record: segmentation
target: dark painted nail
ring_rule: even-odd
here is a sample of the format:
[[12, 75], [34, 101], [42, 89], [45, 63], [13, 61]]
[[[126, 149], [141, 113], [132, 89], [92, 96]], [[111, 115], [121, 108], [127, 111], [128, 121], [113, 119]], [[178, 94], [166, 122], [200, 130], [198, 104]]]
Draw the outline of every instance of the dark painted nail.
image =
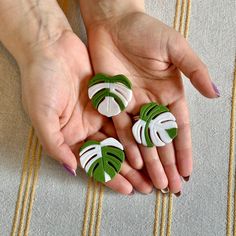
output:
[[179, 193], [175, 193], [173, 194], [177, 197], [180, 197], [181, 195], [181, 191], [177, 192]]
[[70, 167], [66, 164], [63, 164], [64, 169], [70, 174], [74, 176], [76, 176], [76, 171]]
[[161, 192], [165, 194], [168, 193], [169, 193], [169, 188], [167, 186], [165, 189], [161, 189]]
[[184, 181], [188, 182], [190, 178], [190, 176], [186, 176], [188, 177], [183, 177]]
[[212, 85], [215, 92], [218, 97], [220, 97], [220, 92], [216, 85], [212, 82]]
[[135, 194], [135, 190], [133, 189], [131, 193], [128, 195], [134, 195]]

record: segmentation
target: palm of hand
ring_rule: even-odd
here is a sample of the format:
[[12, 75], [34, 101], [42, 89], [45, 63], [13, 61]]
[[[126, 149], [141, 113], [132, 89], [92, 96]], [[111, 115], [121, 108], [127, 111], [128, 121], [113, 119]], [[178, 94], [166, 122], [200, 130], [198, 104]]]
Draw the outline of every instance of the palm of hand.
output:
[[23, 101], [24, 106], [31, 119], [41, 142], [48, 153], [60, 161], [76, 169], [77, 164], [74, 154], [70, 151], [70, 146], [82, 141], [88, 136], [97, 132], [101, 127], [104, 118], [97, 113], [92, 107], [87, 95], [87, 83], [92, 74], [89, 58], [86, 46], [80, 40], [80, 39], [71, 32], [65, 32], [57, 41], [47, 47], [43, 53], [41, 48], [37, 48], [34, 59], [29, 66], [21, 68], [22, 77]]
[[[173, 63], [181, 65], [183, 59], [176, 50], [175, 44], [182, 43], [182, 37], [176, 32], [162, 23], [142, 13], [135, 13], [121, 19], [107, 21], [90, 28], [89, 32], [89, 46], [93, 67], [96, 73], [106, 73], [111, 75], [120, 74], [125, 74], [131, 81], [133, 85], [133, 98], [126, 111], [113, 118], [117, 133], [121, 141], [126, 148], [126, 154], [132, 166], [138, 169], [142, 167], [142, 158], [153, 184], [158, 188], [162, 189], [168, 186], [172, 192], [177, 192], [181, 190], [181, 180], [180, 176], [189, 176], [192, 170], [191, 141], [188, 112], [185, 99], [183, 86], [179, 71]], [[135, 115], [139, 114], [140, 106], [151, 101], [161, 104], [168, 105], [170, 110], [176, 117], [179, 128], [179, 134], [173, 144], [169, 144], [164, 147], [158, 148], [147, 148], [136, 145], [131, 133], [132, 121], [129, 115]]]
[[[143, 14], [129, 16], [129, 19], [123, 19], [113, 25], [108, 24], [91, 30], [89, 40], [89, 45], [93, 66], [95, 70], [114, 74], [125, 73], [132, 82], [134, 89], [134, 102], [133, 106], [129, 107], [128, 112], [137, 114], [139, 110], [139, 105], [143, 103], [142, 99], [155, 100], [166, 105], [171, 104], [184, 96], [184, 92], [179, 71], [172, 63], [168, 54], [168, 41], [175, 40], [175, 35], [170, 33], [171, 29], [159, 21], [159, 35], [153, 35], [152, 26], [154, 19]], [[137, 105], [138, 109], [133, 110]], [[153, 38], [157, 36], [159, 38]]]

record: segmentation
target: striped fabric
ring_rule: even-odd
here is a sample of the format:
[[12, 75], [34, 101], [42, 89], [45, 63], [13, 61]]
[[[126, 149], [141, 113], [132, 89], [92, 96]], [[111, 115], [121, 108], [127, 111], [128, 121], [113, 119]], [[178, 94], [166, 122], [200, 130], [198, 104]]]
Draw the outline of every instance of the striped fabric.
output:
[[[199, 183], [197, 177], [189, 189], [194, 193], [200, 184], [204, 190], [206, 185], [205, 196], [197, 194], [193, 195], [189, 194], [177, 199], [171, 194], [164, 195], [159, 190], [150, 196], [138, 196], [126, 198], [112, 193], [102, 185], [88, 178], [81, 172], [77, 178], [72, 180], [70, 176], [62, 175], [60, 167], [42, 154], [42, 149], [35, 134], [34, 129], [30, 127], [28, 141], [25, 148], [25, 156], [18, 158], [22, 163], [18, 179], [12, 179], [12, 186], [5, 186], [1, 181], [0, 192], [0, 235], [22, 236], [27, 235], [73, 235], [92, 236], [147, 235], [162, 236], [179, 235], [183, 236], [194, 235], [236, 235], [236, 208], [235, 167], [236, 101], [236, 63], [235, 66], [235, 73], [228, 79], [233, 82], [230, 91], [224, 88], [228, 96], [224, 100], [228, 107], [222, 107], [231, 113], [224, 116], [229, 121], [229, 135], [223, 140], [227, 146], [228, 151], [223, 162], [213, 163], [205, 168], [205, 163], [199, 161], [196, 166], [196, 176], [200, 179], [201, 168], [209, 172], [208, 179], [212, 178], [211, 173], [218, 170], [217, 166], [227, 161], [228, 168], [224, 173], [224, 168], [216, 175], [221, 175], [224, 180], [222, 184], [226, 186], [227, 192], [222, 192], [218, 182], [215, 195], [209, 190], [215, 187], [209, 184], [207, 180]], [[193, 21], [191, 7], [194, 3], [190, 0], [162, 1], [147, 0], [147, 4], [161, 8], [166, 5], [170, 6], [168, 10], [174, 9], [172, 17], [172, 26], [186, 38], [195, 36], [189, 30]], [[80, 31], [78, 27], [76, 1], [61, 1], [60, 4], [76, 32]], [[1, 49], [0, 66], [1, 72], [6, 75], [3, 65], [8, 61], [12, 60], [4, 49]], [[5, 153], [4, 146], [0, 147], [0, 164], [3, 168], [14, 165], [4, 157]], [[14, 181], [17, 181], [18, 195], [12, 197], [5, 196], [10, 188], [14, 192]], [[209, 215], [200, 215], [196, 208], [208, 208], [213, 209]], [[215, 4], [219, 6], [219, 12], [227, 11], [217, 2], [213, 0], [209, 8]], [[201, 14], [201, 3], [195, 2], [195, 8], [200, 11], [195, 14]], [[219, 205], [223, 216], [220, 216], [214, 211]], [[6, 91], [0, 83], [0, 92], [3, 97]], [[9, 101], [2, 100], [2, 110]], [[9, 167], [9, 180], [14, 175]], [[204, 225], [205, 218], [209, 219], [208, 226]], [[26, 128], [25, 122], [15, 118], [16, 122], [22, 122]], [[8, 147], [13, 148], [14, 142], [11, 141]], [[0, 112], [0, 118], [4, 117], [6, 113]], [[4, 179], [1, 174], [2, 169], [0, 168], [0, 181]], [[6, 137], [8, 133], [0, 126]], [[206, 202], [202, 200], [207, 198], [207, 205], [201, 206]], [[201, 27], [207, 27], [201, 21]], [[219, 132], [225, 132], [221, 126]], [[0, 144], [5, 143], [2, 137]], [[15, 130], [11, 137], [17, 134]], [[214, 179], [209, 181], [214, 184]], [[59, 204], [59, 199], [64, 199]], [[12, 68], [16, 70], [12, 62]], [[77, 192], [71, 191], [77, 188]], [[224, 178], [225, 173], [229, 175]], [[194, 219], [194, 224], [190, 218]], [[213, 119], [212, 123], [217, 122]], [[208, 105], [213, 109], [215, 107]], [[6, 206], [10, 208], [5, 210]], [[198, 38], [194, 39], [202, 41]]]

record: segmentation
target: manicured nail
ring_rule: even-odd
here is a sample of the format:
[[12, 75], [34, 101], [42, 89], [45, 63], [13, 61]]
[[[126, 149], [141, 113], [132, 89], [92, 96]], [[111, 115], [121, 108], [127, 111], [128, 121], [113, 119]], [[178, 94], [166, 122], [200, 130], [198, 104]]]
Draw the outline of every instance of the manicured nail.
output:
[[165, 194], [168, 193], [169, 193], [169, 188], [167, 186], [165, 189], [161, 189], [161, 192]]
[[179, 193], [175, 193], [173, 194], [177, 197], [180, 197], [181, 195], [181, 191], [177, 192]]
[[185, 180], [184, 181], [188, 182], [190, 178], [190, 176], [185, 176], [187, 177], [181, 177]]
[[131, 193], [128, 195], [134, 195], [135, 194], [135, 190], [133, 189]]
[[220, 92], [216, 85], [212, 82], [212, 85], [215, 92], [218, 97], [220, 97]]
[[70, 167], [66, 164], [63, 164], [64, 169], [70, 174], [74, 176], [76, 176], [76, 171]]
[[139, 159], [135, 159], [135, 169], [139, 169], [138, 170], [142, 168], [143, 167], [143, 163], [141, 159], [137, 158]]

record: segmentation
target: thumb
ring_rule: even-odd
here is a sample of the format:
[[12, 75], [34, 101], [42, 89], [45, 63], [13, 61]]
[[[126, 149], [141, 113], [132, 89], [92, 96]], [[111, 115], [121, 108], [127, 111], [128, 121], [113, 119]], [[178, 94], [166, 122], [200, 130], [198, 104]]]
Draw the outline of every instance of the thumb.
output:
[[176, 37], [172, 37], [168, 44], [168, 53], [170, 57], [172, 63], [182, 72], [189, 78], [193, 86], [204, 96], [210, 98], [215, 98], [220, 96], [220, 92], [216, 86], [211, 80], [207, 67], [200, 59], [191, 48], [188, 43], [182, 35], [175, 31]]
[[65, 143], [64, 137], [61, 131], [60, 130], [60, 124], [58, 115], [54, 112], [50, 112], [46, 114], [39, 112], [39, 113], [33, 116], [31, 116], [33, 125], [35, 129], [39, 139], [43, 147], [47, 153], [49, 155], [62, 164], [71, 174], [75, 176], [76, 174], [77, 165], [77, 161], [75, 156], [71, 150], [68, 144]]

